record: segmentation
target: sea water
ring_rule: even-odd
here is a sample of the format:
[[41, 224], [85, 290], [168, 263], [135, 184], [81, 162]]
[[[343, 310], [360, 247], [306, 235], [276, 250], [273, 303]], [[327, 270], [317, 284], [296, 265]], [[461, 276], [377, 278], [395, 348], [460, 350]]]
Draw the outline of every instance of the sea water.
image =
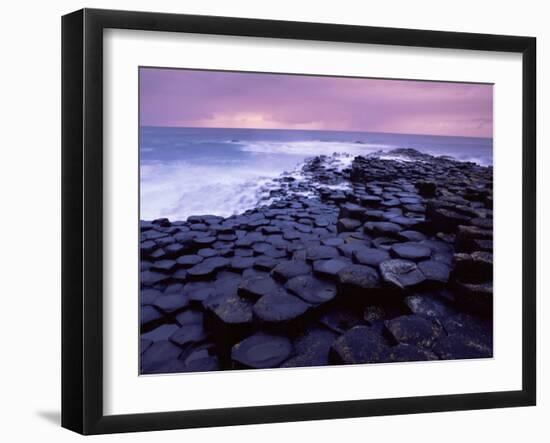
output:
[[212, 214], [226, 217], [254, 208], [265, 189], [273, 179], [285, 172], [299, 173], [300, 167], [306, 159], [317, 155], [339, 153], [349, 154], [351, 158], [356, 155], [366, 155], [381, 151], [387, 152], [397, 148], [412, 148], [422, 152], [438, 156], [449, 156], [461, 161], [471, 161], [485, 166], [492, 165], [492, 138], [453, 137], [359, 132], [206, 128], [141, 127], [140, 132], [140, 219], [147, 220], [164, 217], [174, 220], [184, 220], [191, 215]]

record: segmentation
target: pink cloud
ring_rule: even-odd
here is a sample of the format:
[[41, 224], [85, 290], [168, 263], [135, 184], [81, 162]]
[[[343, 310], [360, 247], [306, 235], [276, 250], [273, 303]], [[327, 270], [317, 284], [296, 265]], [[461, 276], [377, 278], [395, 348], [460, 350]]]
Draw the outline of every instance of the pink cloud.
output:
[[293, 129], [316, 129], [492, 137], [492, 85], [459, 83], [309, 76], [147, 68], [140, 70], [140, 125], [157, 126], [235, 127]]

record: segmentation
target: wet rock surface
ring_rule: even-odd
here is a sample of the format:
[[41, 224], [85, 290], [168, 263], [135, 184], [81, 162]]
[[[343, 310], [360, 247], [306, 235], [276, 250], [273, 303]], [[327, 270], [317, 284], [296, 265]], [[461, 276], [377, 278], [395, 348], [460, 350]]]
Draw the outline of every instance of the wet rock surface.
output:
[[315, 157], [304, 164], [300, 180], [287, 174], [274, 181], [267, 198], [251, 210], [226, 218], [210, 215], [194, 215], [183, 221], [157, 220], [140, 222], [140, 278], [141, 372], [145, 374], [233, 369], [310, 366], [492, 357], [493, 277], [492, 232], [492, 168], [403, 149], [393, 151], [393, 160], [384, 160], [380, 156], [354, 157], [349, 167], [337, 167], [339, 155]]

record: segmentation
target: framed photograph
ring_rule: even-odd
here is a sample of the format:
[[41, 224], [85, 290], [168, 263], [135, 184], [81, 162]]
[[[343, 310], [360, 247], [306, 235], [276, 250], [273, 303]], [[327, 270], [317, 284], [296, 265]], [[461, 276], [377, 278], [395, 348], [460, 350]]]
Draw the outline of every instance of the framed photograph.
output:
[[535, 38], [218, 17], [84, 9], [62, 17], [62, 169], [63, 177], [62, 426], [83, 434], [93, 434], [536, 405], [536, 332]]

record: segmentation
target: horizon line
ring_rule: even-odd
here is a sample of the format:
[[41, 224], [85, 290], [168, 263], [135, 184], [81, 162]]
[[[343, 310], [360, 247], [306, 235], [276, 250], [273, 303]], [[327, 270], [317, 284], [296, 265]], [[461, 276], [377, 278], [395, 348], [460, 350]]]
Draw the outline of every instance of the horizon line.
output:
[[488, 139], [493, 140], [494, 136], [488, 137], [473, 136], [461, 135], [443, 135], [437, 134], [415, 133], [388, 132], [380, 131], [367, 131], [345, 130], [321, 129], [295, 129], [273, 128], [259, 128], [237, 127], [216, 127], [194, 126], [182, 126], [160, 125], [143, 125], [139, 124], [139, 128], [160, 128], [183, 129], [208, 129], [241, 130], [276, 131], [294, 131], [317, 132], [342, 132], [366, 134], [402, 135], [440, 137], [455, 137], [475, 139]]

